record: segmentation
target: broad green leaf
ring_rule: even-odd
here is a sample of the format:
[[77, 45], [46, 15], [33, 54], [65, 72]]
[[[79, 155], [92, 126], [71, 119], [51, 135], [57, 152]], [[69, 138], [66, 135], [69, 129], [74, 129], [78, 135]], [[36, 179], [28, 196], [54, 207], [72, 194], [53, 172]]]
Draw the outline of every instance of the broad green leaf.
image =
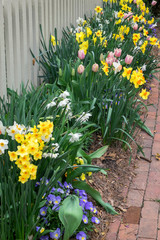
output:
[[113, 214], [118, 214], [114, 209], [109, 203], [105, 203], [102, 199], [102, 198], [99, 192], [94, 189], [87, 184], [87, 183], [79, 181], [74, 182], [72, 183], [73, 187], [83, 190], [84, 190], [104, 208], [108, 213]]
[[94, 152], [89, 155], [91, 158], [92, 159], [97, 158], [101, 158], [99, 157], [103, 156], [103, 154], [107, 151], [108, 147], [108, 145], [104, 146]]

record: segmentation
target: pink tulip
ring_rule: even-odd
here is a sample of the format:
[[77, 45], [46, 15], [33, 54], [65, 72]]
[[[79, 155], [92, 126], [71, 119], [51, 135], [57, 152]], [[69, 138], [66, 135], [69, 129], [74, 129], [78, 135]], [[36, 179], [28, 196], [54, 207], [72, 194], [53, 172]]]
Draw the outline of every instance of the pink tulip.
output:
[[133, 0], [134, 3], [138, 2], [136, 1], [138, 0]]
[[115, 50], [114, 48], [114, 53], [115, 57], [120, 57], [121, 55], [122, 50], [117, 48]]
[[152, 36], [148, 36], [147, 39], [147, 41], [149, 41], [151, 37]]
[[84, 50], [79, 50], [78, 53], [78, 57], [81, 61], [82, 60], [86, 57], [85, 56]]
[[139, 31], [142, 31], [143, 29], [143, 27], [141, 27], [140, 26]]
[[131, 12], [130, 13], [129, 11], [128, 16], [130, 20], [133, 16], [133, 13]]
[[127, 64], [131, 64], [133, 60], [133, 56], [129, 55], [127, 55], [125, 59], [125, 63]]
[[113, 57], [114, 58], [110, 57], [107, 57], [106, 59], [106, 63], [111, 66], [113, 63], [113, 61], [114, 63], [116, 59]]
[[78, 66], [77, 72], [80, 74], [82, 74], [83, 73], [85, 69], [83, 65], [82, 64]]
[[125, 12], [123, 17], [125, 20], [128, 16], [127, 12], [126, 14]]
[[151, 4], [153, 6], [155, 6], [157, 3], [158, 2], [153, 0]]
[[136, 22], [133, 27], [134, 30], [137, 30], [138, 28], [138, 24]]
[[108, 56], [106, 57], [109, 58], [114, 58], [114, 52], [109, 52]]
[[99, 67], [100, 66], [96, 63], [92, 65], [92, 71], [94, 72], [98, 72]]

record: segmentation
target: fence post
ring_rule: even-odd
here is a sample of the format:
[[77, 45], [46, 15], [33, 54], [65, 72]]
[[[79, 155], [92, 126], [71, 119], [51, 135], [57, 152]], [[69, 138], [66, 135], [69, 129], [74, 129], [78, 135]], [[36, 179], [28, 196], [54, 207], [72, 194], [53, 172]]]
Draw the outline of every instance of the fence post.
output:
[[7, 86], [6, 77], [6, 67], [5, 62], [6, 64], [5, 57], [5, 50], [4, 33], [4, 18], [3, 9], [2, 0], [0, 0], [0, 34], [1, 32], [0, 37], [0, 96], [6, 96], [6, 84]]

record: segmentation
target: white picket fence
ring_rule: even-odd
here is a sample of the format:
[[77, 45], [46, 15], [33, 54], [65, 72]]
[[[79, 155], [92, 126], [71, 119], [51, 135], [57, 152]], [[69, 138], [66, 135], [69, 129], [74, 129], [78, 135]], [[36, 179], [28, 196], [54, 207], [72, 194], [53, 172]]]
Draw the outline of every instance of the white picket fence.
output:
[[58, 30], [59, 39], [63, 27], [70, 26], [70, 23], [76, 25], [76, 19], [90, 13], [96, 5], [102, 5], [102, 0], [0, 0], [0, 96], [6, 95], [6, 91], [7, 87], [14, 89], [18, 91], [20, 90], [21, 81], [25, 84], [30, 83], [37, 85], [37, 78], [39, 69], [37, 65], [33, 66], [30, 50], [31, 49], [37, 57], [39, 55], [40, 37], [40, 23], [46, 40], [49, 41], [50, 34], [55, 32], [54, 31], [55, 26]]

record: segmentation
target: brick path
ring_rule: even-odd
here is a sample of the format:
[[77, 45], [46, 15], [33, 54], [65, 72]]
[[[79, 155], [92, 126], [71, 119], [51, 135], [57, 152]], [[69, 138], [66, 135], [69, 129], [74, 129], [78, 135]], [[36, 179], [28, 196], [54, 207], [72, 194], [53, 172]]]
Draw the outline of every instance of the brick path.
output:
[[[114, 217], [114, 221], [110, 224], [110, 228], [106, 240], [160, 240], [160, 161], [155, 159], [158, 152], [160, 155], [160, 97], [159, 82], [153, 78], [152, 85], [152, 92], [149, 98], [149, 103], [155, 106], [148, 106], [148, 115], [145, 123], [150, 129], [154, 135], [154, 139], [144, 132], [142, 133], [143, 143], [143, 150], [147, 159], [152, 160], [150, 162], [137, 158], [136, 162], [137, 167], [135, 171], [135, 176], [130, 183], [130, 185], [124, 190], [124, 194], [126, 194], [126, 201], [128, 208], [126, 213], [122, 216]], [[156, 76], [160, 78], [160, 74]]]

